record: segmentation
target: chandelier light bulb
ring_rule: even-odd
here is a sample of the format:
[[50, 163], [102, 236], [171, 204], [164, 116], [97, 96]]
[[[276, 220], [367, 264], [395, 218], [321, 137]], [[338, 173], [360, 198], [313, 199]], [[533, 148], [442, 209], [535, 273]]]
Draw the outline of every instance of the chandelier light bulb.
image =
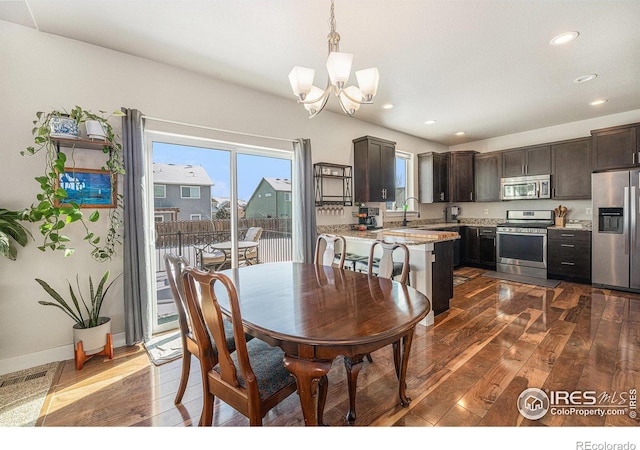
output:
[[379, 81], [379, 73], [377, 68], [363, 69], [365, 70], [356, 71], [356, 77], [358, 84], [363, 96], [367, 101], [371, 101], [374, 96], [376, 95]]
[[315, 86], [312, 86], [310, 91], [307, 96], [307, 100], [314, 103], [305, 103], [304, 106], [306, 110], [313, 114], [318, 111], [322, 108], [323, 101], [325, 97], [325, 92], [321, 89]]
[[295, 66], [290, 72], [288, 77], [294, 94], [302, 100], [305, 100], [306, 97], [310, 92], [312, 88], [315, 70], [298, 66]]
[[342, 88], [349, 78], [353, 58], [352, 54], [337, 52], [331, 52], [326, 63], [327, 70], [332, 84], [340, 88]]

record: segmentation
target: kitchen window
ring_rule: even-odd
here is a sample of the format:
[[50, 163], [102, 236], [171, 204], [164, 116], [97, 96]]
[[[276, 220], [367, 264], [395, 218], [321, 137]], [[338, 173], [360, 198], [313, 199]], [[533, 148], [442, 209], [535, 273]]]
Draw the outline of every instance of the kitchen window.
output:
[[387, 211], [391, 211], [402, 210], [402, 206], [407, 198], [411, 195], [407, 193], [412, 191], [412, 177], [409, 177], [413, 170], [412, 154], [396, 150], [395, 163], [395, 202], [386, 202], [386, 207]]

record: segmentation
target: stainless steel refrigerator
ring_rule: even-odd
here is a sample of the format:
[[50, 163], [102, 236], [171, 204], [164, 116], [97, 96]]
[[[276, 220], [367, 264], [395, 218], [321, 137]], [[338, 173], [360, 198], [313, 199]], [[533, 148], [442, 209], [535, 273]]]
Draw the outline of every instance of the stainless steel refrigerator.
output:
[[592, 282], [593, 286], [640, 292], [640, 169], [596, 173], [592, 173], [592, 200], [593, 204], [592, 241]]

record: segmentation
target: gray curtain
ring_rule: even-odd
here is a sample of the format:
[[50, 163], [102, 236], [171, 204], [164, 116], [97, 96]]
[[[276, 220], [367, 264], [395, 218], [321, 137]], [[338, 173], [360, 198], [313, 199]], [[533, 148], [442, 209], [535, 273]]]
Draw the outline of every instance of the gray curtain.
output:
[[149, 306], [149, 283], [147, 271], [150, 263], [145, 240], [145, 188], [144, 181], [146, 172], [143, 141], [143, 121], [141, 112], [134, 109], [121, 108], [126, 115], [122, 120], [123, 151], [125, 168], [126, 173], [123, 178], [124, 226], [123, 250], [124, 254], [124, 295], [126, 344], [131, 345], [142, 342], [150, 337]]
[[293, 229], [294, 233], [293, 254], [293, 261], [312, 263], [314, 258], [315, 244], [317, 237], [314, 184], [311, 145], [309, 139], [299, 139], [293, 142], [294, 153], [293, 166], [293, 178], [298, 188], [294, 190], [296, 208], [293, 213]]

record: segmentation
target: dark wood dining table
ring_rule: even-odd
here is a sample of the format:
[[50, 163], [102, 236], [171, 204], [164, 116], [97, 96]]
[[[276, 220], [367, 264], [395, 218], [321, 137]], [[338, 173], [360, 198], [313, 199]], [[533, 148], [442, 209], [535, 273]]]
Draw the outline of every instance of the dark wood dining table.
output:
[[[334, 358], [344, 356], [361, 365], [363, 356], [385, 346], [397, 343], [396, 375], [398, 379], [400, 403], [406, 407], [411, 400], [406, 394], [406, 375], [410, 350], [415, 327], [431, 310], [430, 300], [417, 290], [398, 282], [357, 272], [307, 263], [279, 262], [253, 265], [221, 271], [231, 278], [237, 288], [243, 323], [246, 332], [284, 351], [284, 364], [296, 379], [305, 425], [322, 425], [322, 420], [323, 398], [319, 393], [319, 385], [330, 369]], [[355, 405], [351, 403], [349, 414], [355, 419]], [[221, 307], [228, 315], [224, 299], [220, 298]], [[355, 378], [352, 382], [355, 391]]]

